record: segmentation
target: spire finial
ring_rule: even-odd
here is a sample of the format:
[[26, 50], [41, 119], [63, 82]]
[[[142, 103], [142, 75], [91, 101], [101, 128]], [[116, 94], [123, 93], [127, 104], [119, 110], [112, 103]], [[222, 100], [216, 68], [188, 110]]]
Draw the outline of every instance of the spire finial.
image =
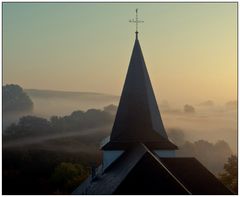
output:
[[136, 23], [136, 33], [135, 31], [136, 35], [136, 39], [138, 36], [138, 23], [143, 23], [144, 21], [139, 20], [138, 17], [138, 9], [136, 9], [136, 16], [135, 20], [133, 19], [129, 20], [129, 22]]

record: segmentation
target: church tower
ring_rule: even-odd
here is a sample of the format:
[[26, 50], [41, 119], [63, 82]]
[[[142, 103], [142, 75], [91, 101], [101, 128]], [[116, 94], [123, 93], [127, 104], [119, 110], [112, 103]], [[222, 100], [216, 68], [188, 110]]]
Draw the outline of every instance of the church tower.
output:
[[138, 37], [137, 24], [142, 21], [138, 20], [136, 9], [136, 19], [130, 21], [136, 23], [136, 37], [127, 73], [118, 108], [110, 137], [102, 144], [101, 149], [103, 152], [103, 157], [102, 164], [97, 168], [93, 170], [91, 175], [74, 190], [72, 194], [76, 194], [107, 195], [112, 194], [123, 195], [127, 194], [142, 195], [180, 195], [193, 194], [198, 195], [209, 194], [234, 194], [229, 190], [223, 184], [196, 159], [191, 157], [175, 157], [175, 152], [178, 148], [169, 140], [162, 121], [149, 76], [147, 70]]
[[[110, 139], [107, 143], [103, 144], [101, 148], [103, 151], [103, 169], [107, 167], [115, 160], [126, 150], [134, 146], [139, 143], [143, 143], [150, 149], [154, 151], [161, 156], [174, 156], [177, 146], [170, 142], [166, 133], [158, 107], [145, 62], [138, 37], [138, 30], [136, 29], [135, 41], [126, 77], [120, 100], [114, 123], [110, 137]], [[136, 26], [139, 22], [137, 14], [137, 9], [136, 11], [136, 19], [130, 21], [136, 23]]]

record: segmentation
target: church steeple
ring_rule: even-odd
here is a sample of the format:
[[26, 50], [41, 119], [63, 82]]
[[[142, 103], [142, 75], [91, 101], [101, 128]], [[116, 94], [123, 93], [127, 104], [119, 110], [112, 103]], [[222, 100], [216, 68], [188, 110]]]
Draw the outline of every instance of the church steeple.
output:
[[[169, 150], [177, 149], [177, 147], [169, 141], [165, 130], [154, 94], [140, 45], [138, 38], [138, 31], [136, 31], [136, 37], [133, 50], [128, 69], [119, 105], [112, 130], [110, 138], [110, 142], [103, 147], [103, 149], [123, 149], [136, 143], [140, 142], [150, 146], [155, 149], [162, 149]], [[138, 20], [136, 17], [136, 23]]]
[[82, 195], [86, 194], [95, 195], [164, 195], [168, 194], [173, 195], [177, 195], [195, 194], [193, 195], [205, 194], [214, 195], [225, 194], [229, 195], [233, 193], [229, 190], [211, 173], [194, 158], [182, 158], [176, 157], [175, 151], [178, 147], [170, 142], [166, 133], [157, 104], [146, 66], [138, 38], [138, 31], [136, 31], [136, 37], [120, 101], [109, 142], [102, 144], [102, 163], [97, 169], [92, 171], [92, 173], [72, 194]]

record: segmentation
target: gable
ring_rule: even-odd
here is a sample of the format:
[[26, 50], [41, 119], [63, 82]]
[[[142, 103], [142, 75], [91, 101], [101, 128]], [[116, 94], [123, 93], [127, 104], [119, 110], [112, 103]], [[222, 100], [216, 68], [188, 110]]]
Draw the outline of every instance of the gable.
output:
[[125, 194], [134, 195], [163, 195], [170, 194], [174, 195], [179, 194], [189, 194], [188, 190], [185, 188], [175, 179], [173, 177], [152, 155], [147, 152], [135, 166], [118, 187], [113, 194], [121, 195]]

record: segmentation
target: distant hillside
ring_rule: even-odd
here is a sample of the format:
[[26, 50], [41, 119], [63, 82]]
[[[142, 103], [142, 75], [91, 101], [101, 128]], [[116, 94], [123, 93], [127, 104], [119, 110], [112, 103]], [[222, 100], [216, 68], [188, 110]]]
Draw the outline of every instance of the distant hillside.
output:
[[48, 90], [30, 89], [26, 89], [24, 90], [30, 97], [49, 98], [53, 98], [72, 99], [80, 99], [84, 98], [89, 99], [105, 99], [103, 100], [110, 99], [119, 99], [119, 96], [112, 95], [108, 94], [99, 93], [89, 92], [80, 92], [66, 91]]
[[119, 100], [119, 96], [112, 95], [108, 94], [97, 93], [91, 92], [83, 92], [61, 91], [49, 90], [29, 89], [25, 89], [25, 92], [30, 96], [34, 103], [34, 113], [35, 115], [47, 118], [51, 117], [53, 115], [63, 116], [68, 114], [76, 110], [86, 110], [94, 108], [97, 109], [102, 109], [106, 106], [112, 104], [117, 105]]

